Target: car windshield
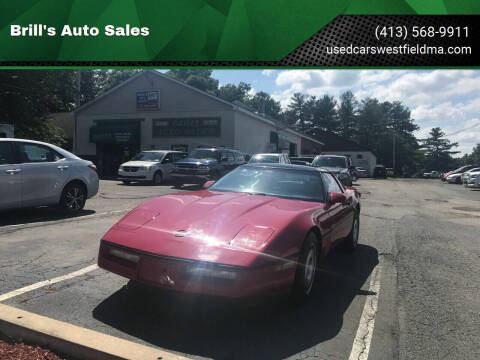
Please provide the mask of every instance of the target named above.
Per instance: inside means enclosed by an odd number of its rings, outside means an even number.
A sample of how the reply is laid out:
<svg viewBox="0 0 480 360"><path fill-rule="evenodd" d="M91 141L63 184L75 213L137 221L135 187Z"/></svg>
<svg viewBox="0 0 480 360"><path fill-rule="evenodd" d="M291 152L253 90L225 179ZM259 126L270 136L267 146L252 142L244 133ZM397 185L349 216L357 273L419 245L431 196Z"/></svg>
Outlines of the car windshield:
<svg viewBox="0 0 480 360"><path fill-rule="evenodd" d="M204 149L200 150L196 149L198 150L194 150L190 153L189 157L195 159L209 159L218 160L220 157L220 152L215 150L210 150Z"/></svg>
<svg viewBox="0 0 480 360"><path fill-rule="evenodd" d="M251 158L249 162L252 163L279 163L279 156L277 155L273 155L267 154L265 155L256 155Z"/></svg>
<svg viewBox="0 0 480 360"><path fill-rule="evenodd" d="M340 157L320 156L322 157L318 157L313 161L312 166L317 167L336 167L345 168L347 167L345 158Z"/></svg>
<svg viewBox="0 0 480 360"><path fill-rule="evenodd" d="M164 155L164 153L158 152L141 152L136 155L136 156L132 158L132 160L139 161L145 161L160 162Z"/></svg>
<svg viewBox="0 0 480 360"><path fill-rule="evenodd" d="M243 166L227 174L208 189L212 191L246 193L309 201L324 202L324 191L320 172L293 170L288 169L255 167Z"/></svg>

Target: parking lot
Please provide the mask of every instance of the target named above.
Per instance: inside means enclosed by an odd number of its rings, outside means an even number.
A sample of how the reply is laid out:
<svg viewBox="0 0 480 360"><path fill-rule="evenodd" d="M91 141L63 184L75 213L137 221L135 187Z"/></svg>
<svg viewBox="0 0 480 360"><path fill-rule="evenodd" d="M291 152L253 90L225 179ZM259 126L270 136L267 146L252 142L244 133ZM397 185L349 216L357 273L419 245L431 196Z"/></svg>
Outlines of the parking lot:
<svg viewBox="0 0 480 360"><path fill-rule="evenodd" d="M282 358L351 359L363 358L374 359L480 359L478 330L480 326L480 191L443 183L434 179L361 179L354 185L361 192L360 245L354 255L334 250L321 266L321 279L312 300L306 306L294 307L283 297L241 300L230 300L153 291L143 298L133 298L125 288L127 280L95 267L99 242L103 234L131 208L152 197L178 191L171 186L126 185L114 180L101 180L98 195L89 200L81 214L67 217L53 209L41 208L0 214L0 302L28 311L193 358L238 359L278 359ZM58 279L54 284L40 287L34 285L50 279ZM199 189L192 186L180 191Z"/></svg>

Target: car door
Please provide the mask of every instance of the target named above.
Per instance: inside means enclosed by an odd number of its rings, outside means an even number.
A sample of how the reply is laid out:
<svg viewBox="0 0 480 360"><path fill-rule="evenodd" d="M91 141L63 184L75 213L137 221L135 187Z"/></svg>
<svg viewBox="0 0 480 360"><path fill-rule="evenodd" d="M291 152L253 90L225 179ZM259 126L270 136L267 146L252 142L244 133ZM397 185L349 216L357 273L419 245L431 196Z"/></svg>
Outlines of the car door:
<svg viewBox="0 0 480 360"><path fill-rule="evenodd" d="M173 164L175 161L175 153L167 153L163 158L161 163L161 167L164 179L170 178L170 171L172 170Z"/></svg>
<svg viewBox="0 0 480 360"><path fill-rule="evenodd" d="M17 150L20 155L22 162L22 197L21 195L22 206L35 206L51 204L58 201L64 186L67 182L71 164L58 153L46 145L31 143L16 142Z"/></svg>
<svg viewBox="0 0 480 360"><path fill-rule="evenodd" d="M17 159L12 141L0 141L0 210L15 208L21 206L21 187L23 174L22 173L22 166Z"/></svg>

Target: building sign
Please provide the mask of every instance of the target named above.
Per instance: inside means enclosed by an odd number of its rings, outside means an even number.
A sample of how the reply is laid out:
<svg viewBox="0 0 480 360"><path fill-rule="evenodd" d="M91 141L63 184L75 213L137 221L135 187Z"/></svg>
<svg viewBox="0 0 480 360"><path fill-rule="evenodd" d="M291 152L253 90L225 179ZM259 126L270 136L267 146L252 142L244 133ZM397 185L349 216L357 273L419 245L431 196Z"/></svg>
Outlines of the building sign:
<svg viewBox="0 0 480 360"><path fill-rule="evenodd" d="M136 108L139 109L158 109L159 107L159 92L157 91L144 91L142 92L137 92L136 95Z"/></svg>
<svg viewBox="0 0 480 360"><path fill-rule="evenodd" d="M220 118L176 118L174 119L154 119L152 132L154 137L216 137L220 136L221 131L221 122Z"/></svg>
<svg viewBox="0 0 480 360"><path fill-rule="evenodd" d="M93 143L118 144L135 144L140 143L140 122L125 122L119 121L117 122L100 122L96 125L90 128L90 142Z"/></svg>

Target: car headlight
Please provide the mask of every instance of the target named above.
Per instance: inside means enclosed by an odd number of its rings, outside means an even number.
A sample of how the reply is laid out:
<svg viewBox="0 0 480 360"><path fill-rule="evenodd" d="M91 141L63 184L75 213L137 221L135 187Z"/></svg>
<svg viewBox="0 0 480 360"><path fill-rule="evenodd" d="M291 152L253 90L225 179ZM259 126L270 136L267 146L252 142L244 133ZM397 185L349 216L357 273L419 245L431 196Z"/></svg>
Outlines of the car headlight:
<svg viewBox="0 0 480 360"><path fill-rule="evenodd" d="M204 267L198 266L200 267L194 267L187 270L187 273L192 276L200 278L204 277L221 279L228 280L235 280L237 277L237 273L233 271L222 269L210 268Z"/></svg>
<svg viewBox="0 0 480 360"><path fill-rule="evenodd" d="M123 171L125 169L123 168L125 167L121 166L120 165L119 170Z"/></svg>
<svg viewBox="0 0 480 360"><path fill-rule="evenodd" d="M140 169L143 170L147 170L145 171L151 170L152 166L141 166Z"/></svg>

